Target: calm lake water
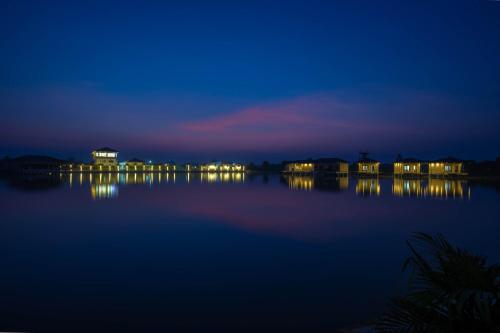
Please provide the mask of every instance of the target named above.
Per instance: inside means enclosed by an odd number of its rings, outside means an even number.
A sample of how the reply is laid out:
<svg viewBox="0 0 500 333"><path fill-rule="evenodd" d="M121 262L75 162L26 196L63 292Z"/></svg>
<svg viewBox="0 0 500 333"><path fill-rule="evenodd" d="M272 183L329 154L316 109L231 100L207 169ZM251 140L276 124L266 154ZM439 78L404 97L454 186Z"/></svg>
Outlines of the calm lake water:
<svg viewBox="0 0 500 333"><path fill-rule="evenodd" d="M462 181L370 179L337 179L319 180L306 177L288 178L234 174L149 174L93 175L76 173L45 179L5 179L0 181L0 331L67 332L111 331L214 332L330 332L371 322L382 312L389 297L397 294L403 285L401 265L408 252L405 242L414 231L441 232L456 244L489 256L491 262L500 262L500 192L493 186L476 185Z"/></svg>

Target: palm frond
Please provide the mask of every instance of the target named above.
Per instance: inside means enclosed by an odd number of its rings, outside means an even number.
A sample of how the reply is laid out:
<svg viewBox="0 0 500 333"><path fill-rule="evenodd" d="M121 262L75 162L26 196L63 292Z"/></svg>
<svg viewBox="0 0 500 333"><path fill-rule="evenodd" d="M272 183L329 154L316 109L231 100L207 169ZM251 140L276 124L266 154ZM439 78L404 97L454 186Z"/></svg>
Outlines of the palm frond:
<svg viewBox="0 0 500 333"><path fill-rule="evenodd" d="M441 234L434 236L423 233L415 233L411 241L407 242L411 255L403 262L403 271L410 270L407 293L402 297L392 301L387 312L376 327L378 332L439 332L456 331L457 327L461 327L465 329L484 328L489 332L493 328L492 332L500 326L500 265L487 265L486 257L478 255L454 246Z"/></svg>

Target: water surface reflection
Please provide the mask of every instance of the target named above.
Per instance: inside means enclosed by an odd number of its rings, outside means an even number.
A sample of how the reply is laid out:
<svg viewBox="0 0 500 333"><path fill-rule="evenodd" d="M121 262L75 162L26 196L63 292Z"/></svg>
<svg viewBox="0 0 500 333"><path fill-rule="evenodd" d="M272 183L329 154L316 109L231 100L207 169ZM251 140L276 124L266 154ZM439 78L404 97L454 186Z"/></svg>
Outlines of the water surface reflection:
<svg viewBox="0 0 500 333"><path fill-rule="evenodd" d="M329 332L371 321L381 312L387 299L396 292L401 262L407 254L405 241L413 231L442 232L456 244L488 255L492 261L500 261L499 193L492 187L474 184L474 195L467 201L470 186L467 182L441 179L402 180L398 179L282 177L278 175L176 173L84 174L75 173L41 177L14 178L0 181L0 275L0 331L64 332L115 331L153 331L280 332Z"/></svg>
<svg viewBox="0 0 500 333"><path fill-rule="evenodd" d="M91 194L93 198L115 198L119 192L119 186L147 184L151 186L155 184L175 184L179 176L184 184L217 184L242 183L253 180L252 176L248 177L245 173L234 173L106 173L70 173L60 174L60 180L71 187L77 178L80 186L86 183L91 184ZM390 179L384 179L385 182L392 182L390 192L395 197L423 197L457 199L466 198L471 199L471 189L466 180L431 178L407 179L395 177ZM322 191L337 192L350 190L349 183L349 177L318 177L302 175L298 176L286 175L281 177L281 182L286 185L292 190L307 191ZM360 178L351 180L355 184L353 191L360 196L379 196L384 194L381 185L381 180L377 178Z"/></svg>

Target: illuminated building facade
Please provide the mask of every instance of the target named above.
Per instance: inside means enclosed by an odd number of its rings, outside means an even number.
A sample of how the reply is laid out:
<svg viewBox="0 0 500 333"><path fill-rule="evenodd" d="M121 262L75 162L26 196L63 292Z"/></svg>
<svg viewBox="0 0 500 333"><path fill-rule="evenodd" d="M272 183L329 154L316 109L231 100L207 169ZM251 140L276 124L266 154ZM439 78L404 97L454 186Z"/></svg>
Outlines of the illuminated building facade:
<svg viewBox="0 0 500 333"><path fill-rule="evenodd" d="M349 165L347 161L341 159L335 158L322 158L314 160L303 160L286 162L284 172L289 173L295 174L308 173L329 173L338 175L343 176L347 176L349 171Z"/></svg>
<svg viewBox="0 0 500 333"><path fill-rule="evenodd" d="M177 168L176 167L175 163L171 162L170 163L166 163L163 165L164 171L169 172L175 172Z"/></svg>
<svg viewBox="0 0 500 333"><path fill-rule="evenodd" d="M115 150L108 147L104 147L104 148L97 149L92 152L92 156L94 165L98 166L109 167L116 167L118 166L118 162L117 158L118 156L118 151Z"/></svg>
<svg viewBox="0 0 500 333"><path fill-rule="evenodd" d="M245 170L245 166L241 164L237 163L217 162L209 162L211 163L202 164L200 167L200 171L203 172L244 172Z"/></svg>
<svg viewBox="0 0 500 333"><path fill-rule="evenodd" d="M402 176L406 175L415 176L422 175L422 165L423 163L419 160L411 158L406 158L408 159L401 159L395 162L394 165L394 175L398 176Z"/></svg>
<svg viewBox="0 0 500 333"><path fill-rule="evenodd" d="M450 157L430 162L429 165L429 176L455 176L466 175L463 171L463 164L460 160Z"/></svg>
<svg viewBox="0 0 500 333"><path fill-rule="evenodd" d="M380 162L368 158L364 158L359 160L357 164L358 168L358 173L361 175L371 175L369 176L377 175L379 174L379 170Z"/></svg>
<svg viewBox="0 0 500 333"><path fill-rule="evenodd" d="M134 159L128 160L125 164L125 171L130 172L136 172L145 171L145 162L142 160L135 158Z"/></svg>
<svg viewBox="0 0 500 333"><path fill-rule="evenodd" d="M314 166L312 162L313 161L297 161L293 162L289 162L285 164L285 169L284 171L288 173L299 173L297 174L304 173L313 173L314 171Z"/></svg>

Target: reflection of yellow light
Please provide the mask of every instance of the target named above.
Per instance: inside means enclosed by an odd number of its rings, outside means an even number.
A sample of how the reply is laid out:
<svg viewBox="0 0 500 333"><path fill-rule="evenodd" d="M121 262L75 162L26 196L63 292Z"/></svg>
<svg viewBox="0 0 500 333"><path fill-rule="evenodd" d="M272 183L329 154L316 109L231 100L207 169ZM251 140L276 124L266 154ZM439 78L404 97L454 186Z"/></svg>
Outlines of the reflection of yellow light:
<svg viewBox="0 0 500 333"><path fill-rule="evenodd" d="M289 177L288 178L288 182L289 188L296 190L304 190L309 191L313 189L314 187L314 178L309 176L291 176Z"/></svg>
<svg viewBox="0 0 500 333"><path fill-rule="evenodd" d="M415 179L409 179L393 178L393 194L397 196L406 196L404 195L413 196L411 195L422 196L423 194L421 180Z"/></svg>
<svg viewBox="0 0 500 333"><path fill-rule="evenodd" d="M430 178L428 185L426 190L430 196L435 197L443 197L447 198L449 196L461 198L464 196L463 182L459 180L440 179Z"/></svg>
<svg viewBox="0 0 500 333"><path fill-rule="evenodd" d="M93 199L104 199L116 197L118 194L118 187L114 184L93 184L91 188L91 195Z"/></svg>
<svg viewBox="0 0 500 333"><path fill-rule="evenodd" d="M339 188L342 189L348 189L348 184L349 178L347 176L343 176L338 178L337 178L339 182Z"/></svg>
<svg viewBox="0 0 500 333"><path fill-rule="evenodd" d="M217 181L217 174L215 173L209 173L207 176L207 178L208 182L212 183Z"/></svg>
<svg viewBox="0 0 500 333"><path fill-rule="evenodd" d="M241 182L244 175L243 173L236 173L235 172L234 177L235 182Z"/></svg>
<svg viewBox="0 0 500 333"><path fill-rule="evenodd" d="M379 196L380 194L380 183L378 179L358 179L355 190L357 195L375 195Z"/></svg>

